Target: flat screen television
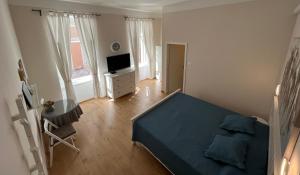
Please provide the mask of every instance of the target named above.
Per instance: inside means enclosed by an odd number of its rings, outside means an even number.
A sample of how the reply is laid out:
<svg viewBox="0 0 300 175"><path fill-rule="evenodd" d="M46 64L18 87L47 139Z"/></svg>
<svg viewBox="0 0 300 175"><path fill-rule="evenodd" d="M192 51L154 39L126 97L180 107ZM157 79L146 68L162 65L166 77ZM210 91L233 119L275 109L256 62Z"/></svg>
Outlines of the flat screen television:
<svg viewBox="0 0 300 175"><path fill-rule="evenodd" d="M125 54L112 56L107 57L107 62L108 72L113 73L114 73L118 70L130 67L130 54L129 53Z"/></svg>

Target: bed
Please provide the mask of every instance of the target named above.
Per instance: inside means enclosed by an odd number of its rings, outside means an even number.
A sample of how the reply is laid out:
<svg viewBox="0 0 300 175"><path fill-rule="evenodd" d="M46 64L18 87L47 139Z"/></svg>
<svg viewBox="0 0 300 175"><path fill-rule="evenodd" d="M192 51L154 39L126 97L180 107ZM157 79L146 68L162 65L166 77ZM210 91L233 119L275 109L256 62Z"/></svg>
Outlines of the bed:
<svg viewBox="0 0 300 175"><path fill-rule="evenodd" d="M237 113L217 106L176 91L176 92L170 95L162 101L148 109L146 112L133 118L133 129L132 142L141 144L173 174L179 175L183 174L196 175L259 175L267 175L269 131L269 126L257 121L255 125L256 134L252 138L248 148L248 152L246 160L246 170L241 170L232 166L216 161L210 159L205 157L204 153L213 140L216 134L224 135L229 134L234 134L220 128L219 125L227 115L233 114Z"/></svg>

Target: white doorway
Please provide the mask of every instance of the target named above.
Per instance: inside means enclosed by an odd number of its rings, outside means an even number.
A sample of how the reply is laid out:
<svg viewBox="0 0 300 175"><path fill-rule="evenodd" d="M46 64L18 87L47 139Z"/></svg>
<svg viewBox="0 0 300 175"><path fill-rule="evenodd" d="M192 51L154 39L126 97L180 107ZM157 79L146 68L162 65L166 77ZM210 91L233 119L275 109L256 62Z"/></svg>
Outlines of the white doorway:
<svg viewBox="0 0 300 175"><path fill-rule="evenodd" d="M186 58L186 54L187 44L185 43L167 43L167 78L166 87L167 93L169 93L173 92L178 89L182 89L184 92L185 88L185 76Z"/></svg>
<svg viewBox="0 0 300 175"><path fill-rule="evenodd" d="M161 81L162 79L162 46L155 46L156 63L156 79Z"/></svg>

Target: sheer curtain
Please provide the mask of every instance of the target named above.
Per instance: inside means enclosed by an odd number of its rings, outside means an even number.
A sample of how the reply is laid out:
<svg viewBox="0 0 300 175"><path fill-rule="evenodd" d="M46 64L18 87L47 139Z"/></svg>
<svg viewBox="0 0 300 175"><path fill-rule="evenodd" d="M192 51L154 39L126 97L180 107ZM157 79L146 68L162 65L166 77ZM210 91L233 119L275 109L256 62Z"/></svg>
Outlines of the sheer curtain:
<svg viewBox="0 0 300 175"><path fill-rule="evenodd" d="M64 82L66 90L67 98L72 99L77 102L72 83L72 64L70 46L70 19L68 14L52 12L47 14L47 19L48 25L50 29L53 47L55 50L55 61L60 74Z"/></svg>
<svg viewBox="0 0 300 175"><path fill-rule="evenodd" d="M141 26L138 20L137 20L133 18L127 18L126 20L126 24L128 37L132 62L135 68L135 77L136 82L140 80L139 72L139 68L140 50L140 37L139 35L141 31Z"/></svg>
<svg viewBox="0 0 300 175"><path fill-rule="evenodd" d="M153 21L150 19L127 18L126 18L126 23L129 42L130 50L136 72L136 79L137 81L141 80L145 78L155 78L155 66L156 60L154 54L153 30ZM142 54L144 53L143 51L145 47L146 53L145 51L146 55ZM146 59L146 63L142 61ZM142 73L145 72L147 73Z"/></svg>
<svg viewBox="0 0 300 175"><path fill-rule="evenodd" d="M84 52L87 57L88 63L92 73L93 77L94 91L95 97L105 96L106 94L105 86L104 81L104 77L99 76L99 72L101 76L103 73L100 68L99 63L100 60L99 57L99 46L98 42L97 25L97 20L95 15L74 15L75 21L75 25L76 27L79 32L80 40L82 44ZM98 80L100 79L101 81Z"/></svg>
<svg viewBox="0 0 300 175"><path fill-rule="evenodd" d="M153 30L153 21L148 19L149 20L141 20L142 31L142 35L144 38L144 44L145 46L148 59L150 75L148 77L152 79L155 78L156 64L156 58L154 54L154 44L153 37L154 39Z"/></svg>

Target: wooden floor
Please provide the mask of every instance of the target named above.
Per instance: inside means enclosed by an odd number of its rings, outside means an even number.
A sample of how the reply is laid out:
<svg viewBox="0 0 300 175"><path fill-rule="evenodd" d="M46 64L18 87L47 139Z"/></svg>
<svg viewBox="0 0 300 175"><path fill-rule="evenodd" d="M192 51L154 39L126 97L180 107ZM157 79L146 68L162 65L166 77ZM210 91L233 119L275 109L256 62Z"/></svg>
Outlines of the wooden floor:
<svg viewBox="0 0 300 175"><path fill-rule="evenodd" d="M164 167L143 148L132 144L131 139L131 123L130 118L137 114L144 111L150 106L164 97L165 95L161 93L160 83L156 80L145 80L139 83L135 94L128 95L119 99L114 102L108 99L99 99L87 101L81 104L84 113L81 117L79 122L75 123L74 126L78 133L75 144L80 148L81 152L77 153L61 144L54 148L54 154L53 167L49 170L51 175L121 175L125 174L132 175L161 175L170 174Z"/></svg>

